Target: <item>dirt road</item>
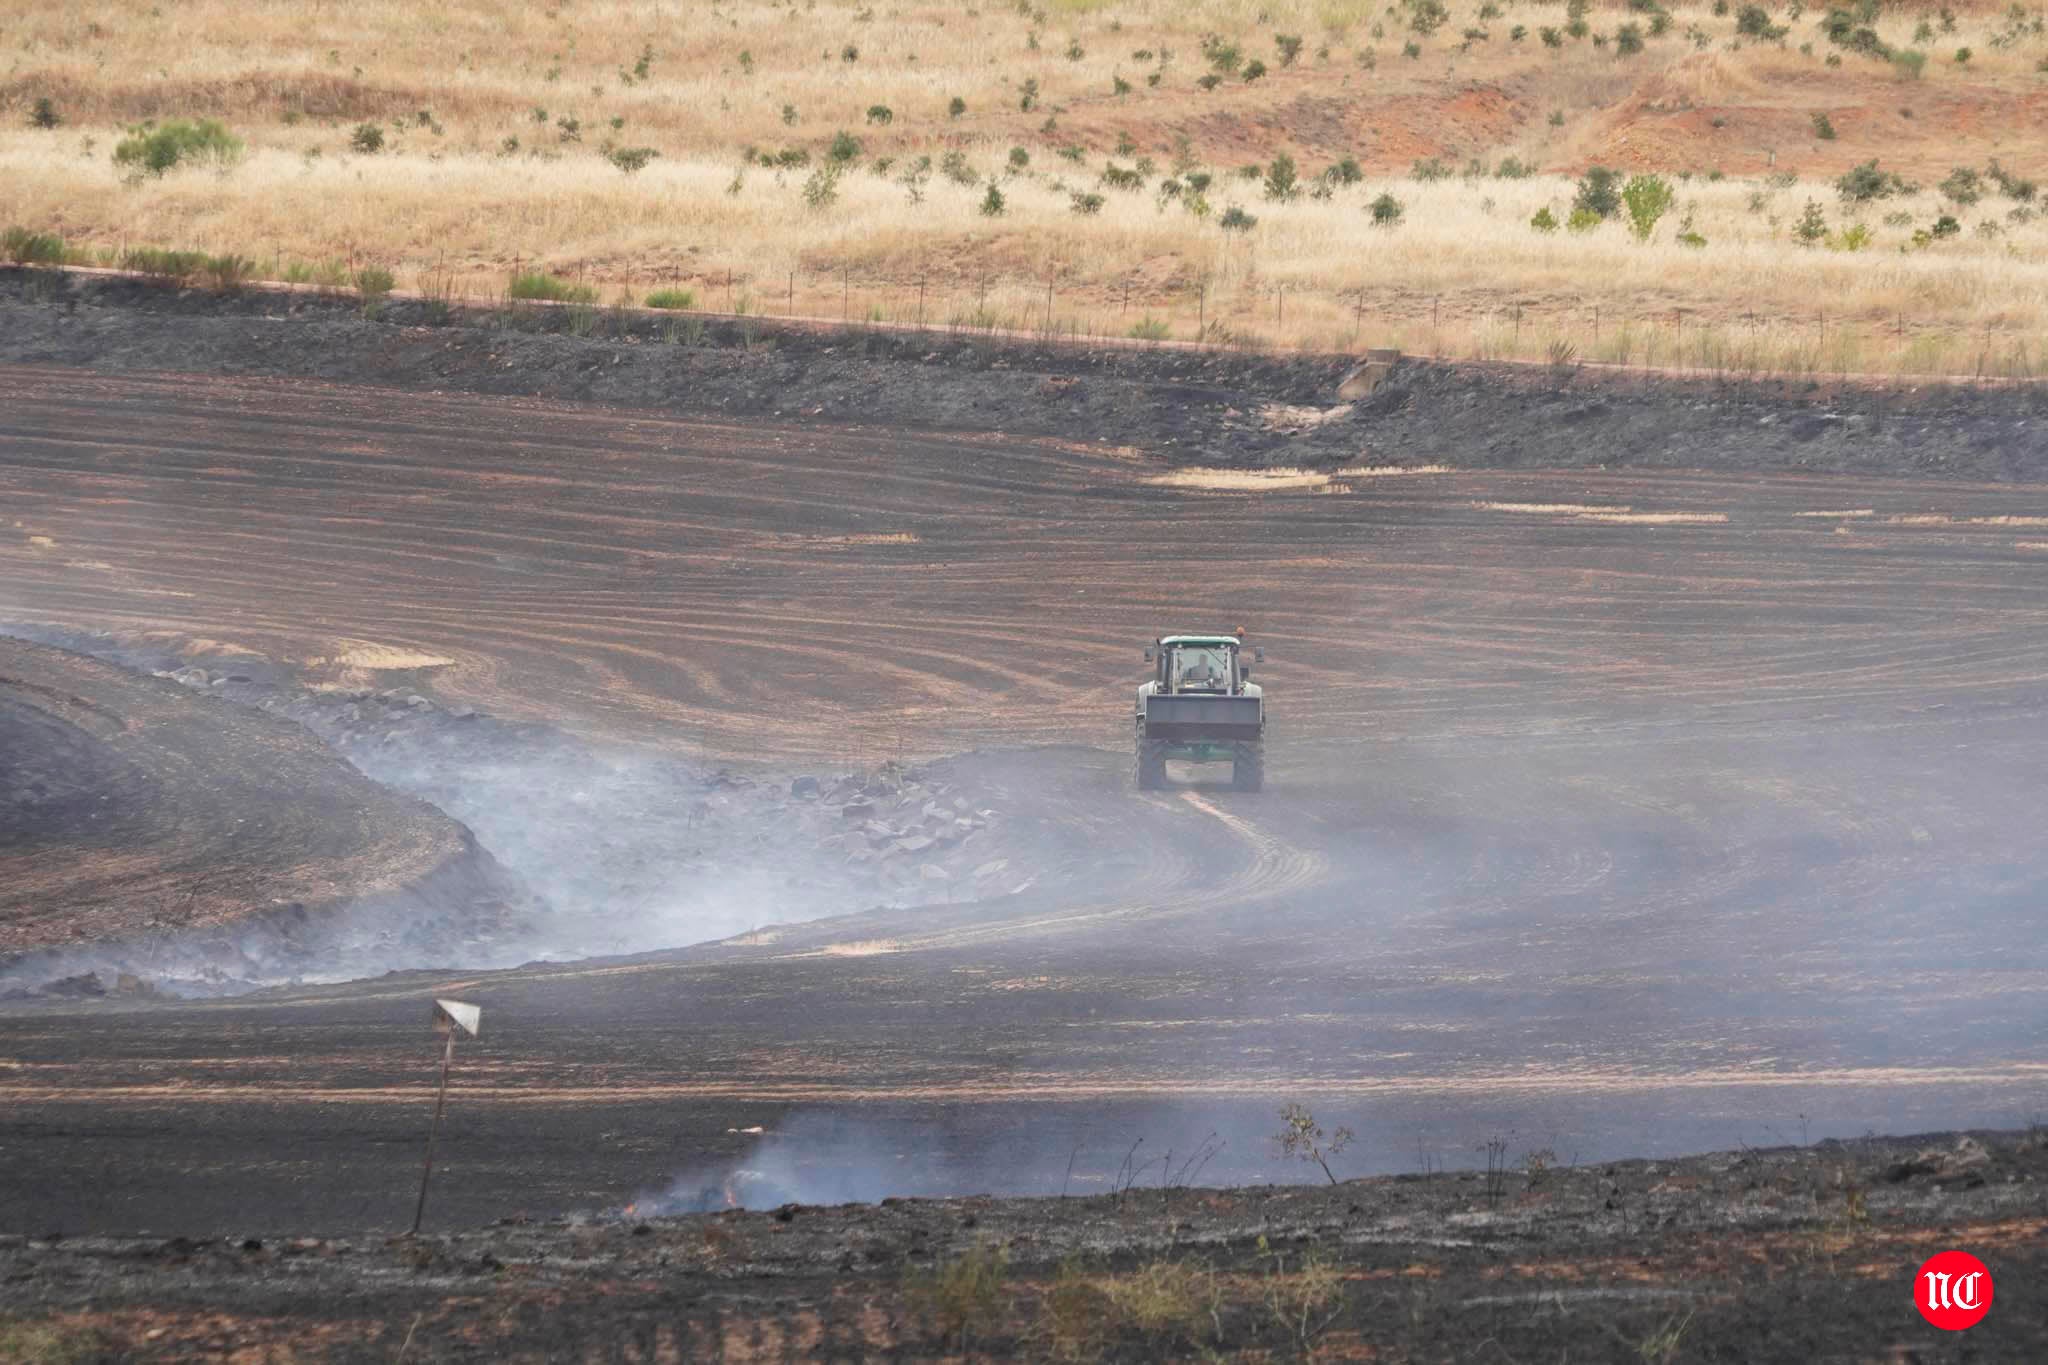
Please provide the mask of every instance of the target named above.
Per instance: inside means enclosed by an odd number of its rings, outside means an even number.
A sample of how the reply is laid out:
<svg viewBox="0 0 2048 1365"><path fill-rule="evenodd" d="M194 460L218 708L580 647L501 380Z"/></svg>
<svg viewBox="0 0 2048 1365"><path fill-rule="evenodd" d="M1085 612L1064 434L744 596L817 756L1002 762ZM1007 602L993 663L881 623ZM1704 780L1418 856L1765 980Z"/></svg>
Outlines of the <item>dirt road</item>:
<svg viewBox="0 0 2048 1365"><path fill-rule="evenodd" d="M17 369L0 376L0 618L230 643L334 681L401 677L443 699L609 739L798 772L996 748L954 763L1039 819L1049 875L1013 896L832 919L630 962L395 978L206 1006L31 1006L0 1020L4 1230L362 1229L401 1213L420 1121L424 998L456 989L484 1003L488 1033L462 1069L441 1212L450 1222L622 1202L697 1163L751 1160L750 1127L853 1111L875 1132L873 1169L817 1171L831 1189L929 1167L1003 1188L1044 1190L1078 1148L1093 1179L1134 1136L1239 1135L1211 1177L1283 1176L1256 1138L1294 1098L1359 1129L1361 1170L1470 1158L1491 1134L1587 1159L1837 1134L2015 1122L2048 1104L2038 907L2048 870L2037 822L2048 690L2048 488L1790 476L1568 472L1196 476L1132 451L879 430L726 425L600 408L272 383ZM1265 794L1129 792L1126 709L1144 640L1161 629L1240 626L1265 645L1276 719Z"/></svg>

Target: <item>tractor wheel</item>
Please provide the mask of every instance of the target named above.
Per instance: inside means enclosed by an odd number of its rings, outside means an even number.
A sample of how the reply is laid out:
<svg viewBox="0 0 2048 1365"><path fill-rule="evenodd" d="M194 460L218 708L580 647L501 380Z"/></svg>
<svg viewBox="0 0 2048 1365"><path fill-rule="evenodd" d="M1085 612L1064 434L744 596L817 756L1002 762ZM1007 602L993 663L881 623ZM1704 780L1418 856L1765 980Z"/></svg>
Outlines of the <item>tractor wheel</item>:
<svg viewBox="0 0 2048 1365"><path fill-rule="evenodd" d="M1152 790L1166 786L1165 757L1165 744L1141 738L1137 742L1135 772L1137 789Z"/></svg>
<svg viewBox="0 0 2048 1365"><path fill-rule="evenodd" d="M1255 792L1262 790L1263 778L1263 750L1260 742L1238 743L1233 758L1233 788L1238 791Z"/></svg>

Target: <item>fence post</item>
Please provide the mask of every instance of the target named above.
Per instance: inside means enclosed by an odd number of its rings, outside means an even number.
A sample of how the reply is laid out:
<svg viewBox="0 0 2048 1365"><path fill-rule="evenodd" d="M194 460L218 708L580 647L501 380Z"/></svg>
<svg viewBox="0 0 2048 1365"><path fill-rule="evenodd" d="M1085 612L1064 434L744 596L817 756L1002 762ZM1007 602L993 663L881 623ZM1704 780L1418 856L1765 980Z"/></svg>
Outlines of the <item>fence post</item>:
<svg viewBox="0 0 2048 1365"><path fill-rule="evenodd" d="M794 316L794 279L795 272L793 268L789 273L787 312Z"/></svg>

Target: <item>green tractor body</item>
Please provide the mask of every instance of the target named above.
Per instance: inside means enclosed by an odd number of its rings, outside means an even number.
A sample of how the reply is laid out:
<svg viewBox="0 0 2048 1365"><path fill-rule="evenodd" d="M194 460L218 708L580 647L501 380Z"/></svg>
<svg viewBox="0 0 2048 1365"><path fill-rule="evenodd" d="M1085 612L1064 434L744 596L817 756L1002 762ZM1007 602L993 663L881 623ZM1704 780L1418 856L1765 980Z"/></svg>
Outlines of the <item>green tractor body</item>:
<svg viewBox="0 0 2048 1365"><path fill-rule="evenodd" d="M1154 666L1154 677L1138 688L1136 702L1136 783L1141 790L1164 787L1167 760L1232 764L1234 788L1253 792L1262 788L1265 715L1262 689L1251 682L1252 662L1263 662L1263 650L1253 650L1248 658L1241 638L1233 635L1176 635L1160 637L1145 655Z"/></svg>

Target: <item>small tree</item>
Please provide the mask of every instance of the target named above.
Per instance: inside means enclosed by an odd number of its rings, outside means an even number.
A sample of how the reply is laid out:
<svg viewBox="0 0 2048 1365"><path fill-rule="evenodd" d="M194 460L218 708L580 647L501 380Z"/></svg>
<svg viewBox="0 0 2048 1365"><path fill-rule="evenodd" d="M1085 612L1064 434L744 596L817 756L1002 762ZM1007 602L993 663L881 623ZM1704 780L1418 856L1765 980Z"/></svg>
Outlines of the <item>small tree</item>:
<svg viewBox="0 0 2048 1365"><path fill-rule="evenodd" d="M840 169L835 166L824 166L815 170L807 179L802 189L802 196L806 205L813 210L823 210L837 201Z"/></svg>
<svg viewBox="0 0 2048 1365"><path fill-rule="evenodd" d="M1545 206L1539 209L1530 221L1530 226L1536 231L1547 234L1557 232L1559 225L1557 218L1549 207Z"/></svg>
<svg viewBox="0 0 2048 1365"><path fill-rule="evenodd" d="M1404 205L1388 192L1383 192L1369 204L1371 220L1375 227L1392 228L1398 224L1404 213Z"/></svg>
<svg viewBox="0 0 2048 1365"><path fill-rule="evenodd" d="M1333 1185L1338 1183L1327 1162L1327 1157L1338 1154L1350 1144L1354 1135L1348 1127L1340 1127L1326 1141L1324 1131L1307 1107L1291 1102L1279 1112L1285 1126L1275 1138L1284 1156L1319 1165Z"/></svg>
<svg viewBox="0 0 2048 1365"><path fill-rule="evenodd" d="M1590 167L1578 183L1573 203L1574 210L1587 212L1602 220L1613 217L1621 208L1620 187L1621 174L1611 169L1596 165Z"/></svg>
<svg viewBox="0 0 2048 1365"><path fill-rule="evenodd" d="M1219 227L1227 231L1249 232L1257 223L1258 219L1239 206L1230 205L1218 219Z"/></svg>
<svg viewBox="0 0 2048 1365"><path fill-rule="evenodd" d="M1674 192L1668 182L1653 173L1633 176L1621 192L1628 212L1631 230L1638 240L1646 242L1654 231L1657 222L1673 204Z"/></svg>
<svg viewBox="0 0 2048 1365"><path fill-rule="evenodd" d="M1811 247L1823 240L1827 234L1827 227L1823 211L1817 201L1809 199L1799 219L1792 229L1793 235L1802 245Z"/></svg>
<svg viewBox="0 0 2048 1365"><path fill-rule="evenodd" d="M58 127L62 121L51 99L47 97L41 97L35 100L28 123L33 127L46 130Z"/></svg>
<svg viewBox="0 0 2048 1365"><path fill-rule="evenodd" d="M1005 213L1006 207L1005 199L993 179L990 180L979 208L980 215L987 217L1000 217Z"/></svg>
<svg viewBox="0 0 2048 1365"><path fill-rule="evenodd" d="M1265 195L1268 199L1283 202L1296 198L1299 194L1296 163L1291 156L1283 152L1276 155L1265 172Z"/></svg>
<svg viewBox="0 0 2048 1365"><path fill-rule="evenodd" d="M861 156L863 148L861 140L845 130L841 130L834 135L827 152L827 160L834 165L846 165L856 160Z"/></svg>
<svg viewBox="0 0 2048 1365"><path fill-rule="evenodd" d="M1973 167L1954 167L1938 186L1943 195L1956 204L1967 207L1976 203L1983 195L1983 179Z"/></svg>
<svg viewBox="0 0 2048 1365"><path fill-rule="evenodd" d="M379 153L384 147L385 137L382 128L377 124L366 122L358 125L353 132L350 141L351 150L363 155L373 155Z"/></svg>

